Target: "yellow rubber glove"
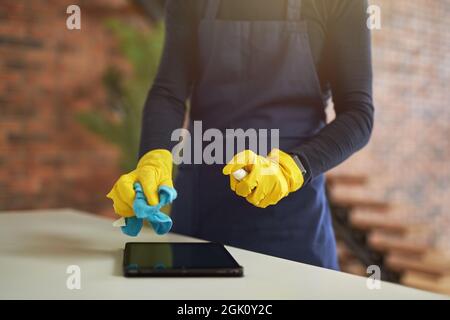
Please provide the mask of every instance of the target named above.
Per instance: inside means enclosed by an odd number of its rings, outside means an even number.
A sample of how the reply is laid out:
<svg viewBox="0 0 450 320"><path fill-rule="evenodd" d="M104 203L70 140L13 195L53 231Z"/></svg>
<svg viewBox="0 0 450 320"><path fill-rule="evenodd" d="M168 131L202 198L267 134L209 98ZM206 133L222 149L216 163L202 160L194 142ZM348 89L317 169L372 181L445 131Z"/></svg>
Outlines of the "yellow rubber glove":
<svg viewBox="0 0 450 320"><path fill-rule="evenodd" d="M158 188L161 186L173 187L172 176L173 161L171 152L167 150L159 149L148 152L142 157L138 163L136 169L127 174L122 175L114 185L112 189L106 196L113 200L113 206L116 213L123 217L130 217L134 216L133 206L133 202L135 198L135 193L133 185L136 182L140 182L147 200L150 205L154 206L159 203Z"/></svg>
<svg viewBox="0 0 450 320"><path fill-rule="evenodd" d="M223 169L223 174L230 176L230 187L238 195L246 198L248 202L258 207L263 208L276 204L290 193L296 191L301 188L304 182L303 175L295 162L290 155L274 148L266 158L258 155L248 149L236 155ZM240 181L236 180L232 173L240 169L244 169L249 173L246 177Z"/></svg>

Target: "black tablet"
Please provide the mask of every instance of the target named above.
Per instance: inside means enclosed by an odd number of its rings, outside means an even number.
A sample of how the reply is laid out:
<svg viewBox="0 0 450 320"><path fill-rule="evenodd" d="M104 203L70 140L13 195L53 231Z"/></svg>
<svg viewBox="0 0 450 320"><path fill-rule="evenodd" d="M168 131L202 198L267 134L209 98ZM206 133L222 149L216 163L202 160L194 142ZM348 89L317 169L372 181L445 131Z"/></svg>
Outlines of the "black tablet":
<svg viewBox="0 0 450 320"><path fill-rule="evenodd" d="M216 277L238 277L243 276L243 269L235 260L222 244L215 243L156 243L136 242L134 243L126 243L124 252L123 269L126 277Z"/></svg>

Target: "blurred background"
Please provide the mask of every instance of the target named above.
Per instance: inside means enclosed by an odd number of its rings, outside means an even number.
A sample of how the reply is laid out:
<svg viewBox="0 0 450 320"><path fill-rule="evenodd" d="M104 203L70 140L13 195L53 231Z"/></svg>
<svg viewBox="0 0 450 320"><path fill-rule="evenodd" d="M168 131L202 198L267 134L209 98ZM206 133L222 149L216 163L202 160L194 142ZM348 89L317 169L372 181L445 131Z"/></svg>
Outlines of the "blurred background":
<svg viewBox="0 0 450 320"><path fill-rule="evenodd" d="M105 197L118 175L135 167L142 106L157 68L163 42L163 0L79 0L74 3L81 7L81 30L66 29L67 8L73 1L57 0L2 0L0 4L0 211L70 207L105 216L113 216L111 204ZM328 174L328 186L338 243L342 271L366 276L366 266L373 264L381 265L382 279L432 291L450 294L450 111L448 104L450 76L450 0L372 0L381 10L381 30L373 30L373 52L376 119L373 137L368 147ZM328 113L331 122L333 114L331 105Z"/></svg>

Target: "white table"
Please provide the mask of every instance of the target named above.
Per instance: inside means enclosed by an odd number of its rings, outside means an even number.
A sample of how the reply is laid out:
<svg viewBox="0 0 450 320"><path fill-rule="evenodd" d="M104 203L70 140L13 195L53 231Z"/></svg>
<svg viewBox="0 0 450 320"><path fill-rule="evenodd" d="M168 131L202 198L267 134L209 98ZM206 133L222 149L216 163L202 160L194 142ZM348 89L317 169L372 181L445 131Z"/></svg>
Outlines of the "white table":
<svg viewBox="0 0 450 320"><path fill-rule="evenodd" d="M0 299L53 299L112 299L116 298L135 299L348 299L440 299L446 297L383 282L380 290L368 290L365 278L319 268L234 248L228 247L229 251L244 268L245 276L241 278L123 278L121 267L123 246L128 241L200 241L173 234L161 237L157 236L148 228L137 238L125 237L119 230L112 227L110 220L68 209L25 212L0 213ZM69 290L65 284L69 276L66 272L68 265L78 265L81 269L81 290Z"/></svg>

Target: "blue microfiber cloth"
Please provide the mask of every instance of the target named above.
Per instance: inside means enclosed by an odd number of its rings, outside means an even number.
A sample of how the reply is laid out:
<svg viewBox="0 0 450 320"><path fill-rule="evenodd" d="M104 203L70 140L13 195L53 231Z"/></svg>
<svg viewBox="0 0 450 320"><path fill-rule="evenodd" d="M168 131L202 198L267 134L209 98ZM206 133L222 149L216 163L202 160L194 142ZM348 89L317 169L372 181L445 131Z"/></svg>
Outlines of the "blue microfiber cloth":
<svg viewBox="0 0 450 320"><path fill-rule="evenodd" d="M158 191L159 197L159 201L158 205L154 206L149 205L140 184L135 182L134 187L136 195L133 205L135 216L133 217L126 218L126 226L121 227L123 233L130 236L137 236L142 228L144 219L146 219L152 226L158 235L163 235L170 231L172 224L171 218L167 215L161 212L161 208L175 200L177 196L177 193L175 189L170 187L164 186L159 187Z"/></svg>

